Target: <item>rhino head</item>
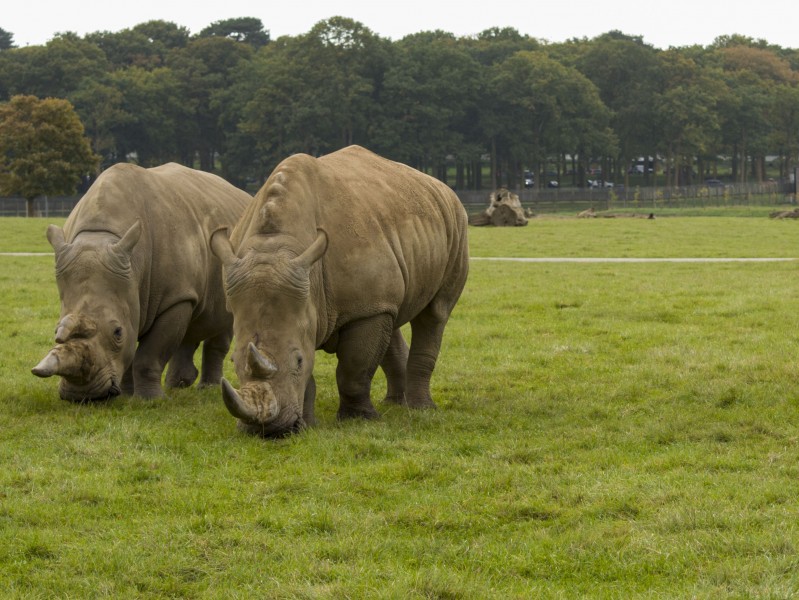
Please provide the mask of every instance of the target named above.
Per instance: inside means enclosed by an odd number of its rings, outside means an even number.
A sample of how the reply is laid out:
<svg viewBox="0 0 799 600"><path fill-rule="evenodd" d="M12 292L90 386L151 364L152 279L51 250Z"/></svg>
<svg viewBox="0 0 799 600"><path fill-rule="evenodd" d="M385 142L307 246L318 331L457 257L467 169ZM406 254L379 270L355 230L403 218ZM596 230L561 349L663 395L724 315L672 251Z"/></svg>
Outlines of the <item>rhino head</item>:
<svg viewBox="0 0 799 600"><path fill-rule="evenodd" d="M121 394L123 376L132 363L137 341L139 316L138 290L131 276L131 254L141 235L141 226L138 220L119 240L104 232L84 232L71 243L66 243L63 231L53 224L48 228L47 237L56 253L56 279L61 301L61 317L56 329L55 338L56 345L31 371L39 377L60 376L59 394L64 400L79 401L103 399Z"/></svg>
<svg viewBox="0 0 799 600"><path fill-rule="evenodd" d="M295 431L310 423L313 417L313 384L312 377L316 345L317 313L311 289L310 276L312 265L323 256L327 248L327 235L321 230L312 245L298 254L279 241L255 236L242 245L238 257L234 252L225 229L214 232L210 245L224 265L227 302L234 319L234 348L232 357L240 385L238 391L226 378L222 379L222 395L226 406L244 431L268 437L278 436Z"/></svg>

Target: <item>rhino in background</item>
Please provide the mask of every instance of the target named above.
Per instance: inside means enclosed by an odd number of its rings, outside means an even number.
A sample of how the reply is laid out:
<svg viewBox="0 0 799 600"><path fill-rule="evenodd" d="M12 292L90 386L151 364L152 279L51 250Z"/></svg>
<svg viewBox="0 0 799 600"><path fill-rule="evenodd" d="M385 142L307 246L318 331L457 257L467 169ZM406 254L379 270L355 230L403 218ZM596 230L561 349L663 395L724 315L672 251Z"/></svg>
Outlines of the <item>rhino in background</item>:
<svg viewBox="0 0 799 600"><path fill-rule="evenodd" d="M207 245L211 231L236 224L252 197L214 175L171 163L148 170L131 164L117 164L104 171L71 213L62 229L50 224L46 235L55 252L56 280L61 301L61 317L55 333L55 346L31 372L40 377L60 376L59 394L64 399L75 401L103 399L122 393L148 397L162 396L161 377L169 360L166 382L169 387L191 386L198 374L192 359L199 342L203 342L201 385L219 384L232 333L232 317L226 309L221 264Z"/></svg>
<svg viewBox="0 0 799 600"><path fill-rule="evenodd" d="M222 378L223 400L244 431L266 436L281 435L313 422L315 387L313 372L315 349L338 355L336 376L340 400L338 417L378 417L370 399L371 380L379 364L385 372L388 387L386 400L416 408L433 407L429 383L438 356L445 325L465 285L468 271L467 215L459 200L445 184L406 166L383 159L363 148L352 146L317 159L303 154L287 158L275 169L228 239L227 230L216 231L210 242L214 252L223 260L228 304L234 316L235 344L233 358L240 385L239 391ZM399 329L404 323L411 323L412 342L409 350Z"/></svg>

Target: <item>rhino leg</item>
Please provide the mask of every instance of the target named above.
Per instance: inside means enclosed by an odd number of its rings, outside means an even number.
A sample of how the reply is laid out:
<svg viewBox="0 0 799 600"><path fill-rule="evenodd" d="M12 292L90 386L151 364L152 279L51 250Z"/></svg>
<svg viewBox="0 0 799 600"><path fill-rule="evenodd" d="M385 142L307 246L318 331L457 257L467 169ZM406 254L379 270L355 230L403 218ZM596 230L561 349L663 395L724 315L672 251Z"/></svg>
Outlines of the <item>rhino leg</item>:
<svg viewBox="0 0 799 600"><path fill-rule="evenodd" d="M393 329L393 320L390 315L379 315L350 323L340 331L337 352L338 362L336 376L340 399L340 403L337 416L341 419L358 417L372 419L380 417L370 399L371 382L378 365L383 358L389 345Z"/></svg>
<svg viewBox="0 0 799 600"><path fill-rule="evenodd" d="M181 345L192 313L192 306L188 301L173 306L158 316L150 329L140 340L133 363L133 371L135 394L147 398L162 396L161 377L168 361Z"/></svg>
<svg viewBox="0 0 799 600"><path fill-rule="evenodd" d="M125 372L122 379L121 386L121 392L123 395L130 396L134 394L134 386L133 369L131 365Z"/></svg>
<svg viewBox="0 0 799 600"><path fill-rule="evenodd" d="M393 331L389 345L383 358L380 365L386 377L387 383L387 391L384 402L399 404L404 404L405 400L406 372L408 356L408 347L399 328Z"/></svg>
<svg viewBox="0 0 799 600"><path fill-rule="evenodd" d="M315 406L316 386L314 378L312 374L307 384L304 396L303 411L303 415L302 419L305 425L310 426L316 425L314 408Z"/></svg>
<svg viewBox="0 0 799 600"><path fill-rule="evenodd" d="M189 343L183 342L168 361L167 372L165 381L168 388L182 388L191 386L197 377L198 373L193 361L194 354L198 346L196 343Z"/></svg>
<svg viewBox="0 0 799 600"><path fill-rule="evenodd" d="M447 303L434 299L424 310L411 321L412 339L408 357L407 376L406 405L412 408L435 408L430 391L430 381L439 354L445 326L451 309Z"/></svg>
<svg viewBox="0 0 799 600"><path fill-rule="evenodd" d="M199 387L217 386L220 382L223 372L223 364L231 343L232 334L229 330L212 338L208 339L203 342L202 362L202 370Z"/></svg>

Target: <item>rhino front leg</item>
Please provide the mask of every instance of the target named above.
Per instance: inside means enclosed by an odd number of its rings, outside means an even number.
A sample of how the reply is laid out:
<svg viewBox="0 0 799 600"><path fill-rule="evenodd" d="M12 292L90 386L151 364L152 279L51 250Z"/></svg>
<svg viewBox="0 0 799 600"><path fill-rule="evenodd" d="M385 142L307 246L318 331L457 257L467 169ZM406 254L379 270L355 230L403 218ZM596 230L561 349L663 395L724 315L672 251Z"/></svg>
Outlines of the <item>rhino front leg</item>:
<svg viewBox="0 0 799 600"><path fill-rule="evenodd" d="M315 407L316 385L313 375L311 375L305 390L303 406L303 421L306 426L313 426L316 424L315 415Z"/></svg>
<svg viewBox="0 0 799 600"><path fill-rule="evenodd" d="M339 419L358 417L372 419L380 417L370 399L371 382L378 365L383 358L389 345L393 329L393 320L390 315L379 315L353 322L349 324L339 332L339 341L336 353L338 360L336 376L340 399L338 414Z"/></svg>
<svg viewBox="0 0 799 600"><path fill-rule="evenodd" d="M408 356L408 348L400 329L395 329L392 333L390 342L382 361L380 365L386 377L387 383L387 391L384 401L389 403L400 404L404 404L405 400L406 375Z"/></svg>
<svg viewBox="0 0 799 600"><path fill-rule="evenodd" d="M134 389L135 395L150 398L162 396L161 378L166 364L181 345L192 313L192 305L188 302L183 302L170 308L158 316L149 331L141 338L134 358L133 367Z"/></svg>
<svg viewBox="0 0 799 600"><path fill-rule="evenodd" d="M208 339L203 342L202 362L202 372L199 387L205 387L219 385L223 372L224 359L228 352L232 338L232 334L229 330L212 338Z"/></svg>
<svg viewBox="0 0 799 600"><path fill-rule="evenodd" d="M123 395L130 396L134 394L134 386L133 369L132 364L125 372L122 379L121 386L121 391Z"/></svg>
<svg viewBox="0 0 799 600"><path fill-rule="evenodd" d="M178 348L169 360L165 379L167 387L174 388L183 388L191 386L197 377L198 371L195 366L193 360L198 344L183 342Z"/></svg>

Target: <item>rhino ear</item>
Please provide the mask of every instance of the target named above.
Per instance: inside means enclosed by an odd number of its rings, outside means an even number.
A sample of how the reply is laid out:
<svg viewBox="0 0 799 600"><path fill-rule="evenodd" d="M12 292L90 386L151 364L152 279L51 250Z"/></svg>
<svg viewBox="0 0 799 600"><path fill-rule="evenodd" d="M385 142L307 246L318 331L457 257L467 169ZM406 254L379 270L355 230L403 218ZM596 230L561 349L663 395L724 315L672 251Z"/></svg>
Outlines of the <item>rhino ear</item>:
<svg viewBox="0 0 799 600"><path fill-rule="evenodd" d="M325 254L328 246L328 237L325 231L321 228L317 228L317 236L313 243L299 256L292 261L307 269L308 269Z"/></svg>
<svg viewBox="0 0 799 600"><path fill-rule="evenodd" d="M140 238L142 230L141 221L137 220L126 232L118 242L112 245L113 249L129 256L138 242Z"/></svg>
<svg viewBox="0 0 799 600"><path fill-rule="evenodd" d="M47 227L46 235L49 242L57 254L66 244L63 230L59 227L51 224Z"/></svg>
<svg viewBox="0 0 799 600"><path fill-rule="evenodd" d="M236 260L236 256L229 238L229 231L227 227L221 227L212 232L209 241L212 251L221 261L226 266L230 265Z"/></svg>

